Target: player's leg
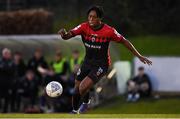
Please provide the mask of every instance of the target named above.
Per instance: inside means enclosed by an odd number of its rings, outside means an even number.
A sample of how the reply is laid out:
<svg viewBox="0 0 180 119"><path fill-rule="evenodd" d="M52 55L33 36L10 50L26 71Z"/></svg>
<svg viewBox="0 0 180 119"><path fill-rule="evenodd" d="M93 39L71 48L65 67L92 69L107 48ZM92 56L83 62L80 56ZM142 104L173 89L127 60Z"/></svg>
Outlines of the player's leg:
<svg viewBox="0 0 180 119"><path fill-rule="evenodd" d="M90 97L90 92L88 91L82 99L82 102L79 108L79 113L87 112L85 111L88 109L91 102Z"/></svg>
<svg viewBox="0 0 180 119"><path fill-rule="evenodd" d="M81 103L81 105L78 111L80 112L78 113L85 113L88 109L90 102L89 95L89 91L93 85L94 85L92 80L88 77L86 77L81 83L79 88L82 100Z"/></svg>
<svg viewBox="0 0 180 119"><path fill-rule="evenodd" d="M82 100L82 102L87 104L90 103L90 91L88 91L85 95Z"/></svg>
<svg viewBox="0 0 180 119"><path fill-rule="evenodd" d="M127 100L126 98L127 102L128 102L132 101L134 96L134 91L136 87L136 85L134 81L130 80L129 80L127 84L127 91L128 89Z"/></svg>
<svg viewBox="0 0 180 119"><path fill-rule="evenodd" d="M76 80L75 79L74 93L73 97L72 98L72 103L73 111L76 113L78 110L79 106L79 102L81 98L80 95L79 90L79 86L81 82L82 81Z"/></svg>
<svg viewBox="0 0 180 119"><path fill-rule="evenodd" d="M94 83L92 79L91 78L87 76L86 78L85 76L85 79L81 81L80 85L79 86L79 92L82 97L84 97L87 92L88 94L89 89L90 90Z"/></svg>
<svg viewBox="0 0 180 119"><path fill-rule="evenodd" d="M81 68L78 70L77 75L75 82L75 86L74 87L75 92L73 96L72 101L73 111L71 112L75 111L73 112L77 112L78 108L79 109L81 98L79 91L79 86L82 80L87 76L89 72L88 67L87 65L83 64Z"/></svg>
<svg viewBox="0 0 180 119"><path fill-rule="evenodd" d="M89 91L93 86L93 85L97 83L101 78L102 77L107 73L107 69L109 68L106 67L97 67L93 68L89 74L87 74L89 75L85 77L85 80L84 78L80 84L79 89L79 90L81 97L85 98L83 99L87 101L86 96L88 96ZM80 113L83 113L87 111L87 105L89 104L84 103L86 104L81 104L81 106L79 110Z"/></svg>

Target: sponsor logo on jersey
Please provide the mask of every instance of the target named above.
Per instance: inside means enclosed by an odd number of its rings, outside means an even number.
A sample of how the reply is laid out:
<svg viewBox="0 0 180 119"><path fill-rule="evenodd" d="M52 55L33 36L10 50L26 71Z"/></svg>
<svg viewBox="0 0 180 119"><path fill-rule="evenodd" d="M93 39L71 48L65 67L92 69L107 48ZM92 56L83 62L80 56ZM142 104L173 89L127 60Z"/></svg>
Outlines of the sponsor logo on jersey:
<svg viewBox="0 0 180 119"><path fill-rule="evenodd" d="M89 48L97 49L101 49L101 46L99 45L91 45L87 43L85 43L85 46Z"/></svg>
<svg viewBox="0 0 180 119"><path fill-rule="evenodd" d="M98 35L96 34L91 34L92 38L91 39L92 42L95 42Z"/></svg>
<svg viewBox="0 0 180 119"><path fill-rule="evenodd" d="M103 70L100 66L96 74L98 76L103 73Z"/></svg>
<svg viewBox="0 0 180 119"><path fill-rule="evenodd" d="M91 40L93 42L95 42L96 38L94 37L92 37Z"/></svg>

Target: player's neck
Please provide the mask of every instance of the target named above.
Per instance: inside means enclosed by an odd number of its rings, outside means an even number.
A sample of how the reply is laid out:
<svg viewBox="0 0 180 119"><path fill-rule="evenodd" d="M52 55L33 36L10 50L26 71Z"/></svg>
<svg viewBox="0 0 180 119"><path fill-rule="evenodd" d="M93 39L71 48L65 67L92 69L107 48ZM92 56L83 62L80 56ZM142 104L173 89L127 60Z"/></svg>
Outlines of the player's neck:
<svg viewBox="0 0 180 119"><path fill-rule="evenodd" d="M98 30L102 28L103 24L102 22L100 23L95 26L91 27L93 30Z"/></svg>

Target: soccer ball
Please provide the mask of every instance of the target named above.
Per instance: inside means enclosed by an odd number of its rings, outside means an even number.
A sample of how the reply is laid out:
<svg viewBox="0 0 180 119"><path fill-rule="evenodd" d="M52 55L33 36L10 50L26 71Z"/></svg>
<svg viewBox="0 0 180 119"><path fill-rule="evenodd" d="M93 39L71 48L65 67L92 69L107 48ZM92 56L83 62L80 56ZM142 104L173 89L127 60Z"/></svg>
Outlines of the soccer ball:
<svg viewBox="0 0 180 119"><path fill-rule="evenodd" d="M57 97L61 95L63 91L63 87L62 86L59 82L55 81L51 81L51 82L47 84L46 88L46 92L48 96L53 97Z"/></svg>

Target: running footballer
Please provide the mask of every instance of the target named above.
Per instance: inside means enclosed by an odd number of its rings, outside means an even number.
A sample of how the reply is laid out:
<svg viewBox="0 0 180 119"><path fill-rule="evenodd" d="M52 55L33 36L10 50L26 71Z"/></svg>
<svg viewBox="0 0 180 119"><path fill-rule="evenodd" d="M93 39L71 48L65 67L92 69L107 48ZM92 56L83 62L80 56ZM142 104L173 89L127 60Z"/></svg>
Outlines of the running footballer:
<svg viewBox="0 0 180 119"><path fill-rule="evenodd" d="M103 11L102 7L98 6L94 6L89 9L87 13L88 17L88 21L83 23L71 30L67 32L64 28L60 29L58 33L59 33L64 40L70 39L72 37L79 35L81 35L82 39L84 45L86 50L86 54L82 65L77 74L77 76L75 80L75 93L73 96L72 100L72 104L73 108L72 113L83 113L87 108L87 104L89 100L89 92L88 92L92 86L98 82L101 78L103 76L107 73L108 69L109 64L110 66L109 45L110 41L114 41L122 44L136 56L140 59L139 60L145 64L151 65L152 63L149 59L141 55L129 41L127 40L112 27L102 22L103 15ZM81 99L83 100L83 105L82 103L80 108L80 104L79 104Z"/></svg>

